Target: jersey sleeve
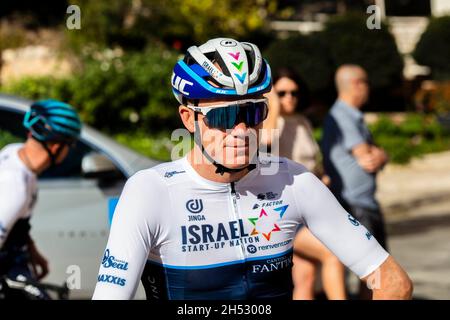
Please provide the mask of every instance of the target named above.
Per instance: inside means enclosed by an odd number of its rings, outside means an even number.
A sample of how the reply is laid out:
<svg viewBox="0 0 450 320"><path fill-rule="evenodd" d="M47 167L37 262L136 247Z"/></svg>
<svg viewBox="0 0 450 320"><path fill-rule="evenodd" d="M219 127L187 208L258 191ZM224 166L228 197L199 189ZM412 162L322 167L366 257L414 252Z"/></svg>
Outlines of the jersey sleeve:
<svg viewBox="0 0 450 320"><path fill-rule="evenodd" d="M112 222L108 242L101 263L93 298L95 300L121 300L133 298L137 288L150 250L154 244L155 209L158 201L158 193L162 190L155 190L153 175L147 171L139 172L130 178L125 185L115 210Z"/></svg>
<svg viewBox="0 0 450 320"><path fill-rule="evenodd" d="M2 171L0 174L0 249L1 249L8 236L9 233L16 222L20 217L27 202L26 189L26 184L20 172L8 171Z"/></svg>
<svg viewBox="0 0 450 320"><path fill-rule="evenodd" d="M295 177L294 190L296 194L296 201L301 213L301 217L311 232L334 254L338 257L340 261L361 278L365 277L374 271L386 260L389 255L367 229L348 213L339 203L334 196L322 182L312 174L308 172L304 172Z"/></svg>
<svg viewBox="0 0 450 320"><path fill-rule="evenodd" d="M342 137L344 147L349 151L350 151L355 147L360 144L367 142L357 124L351 118L343 116L336 117L336 119L339 130Z"/></svg>

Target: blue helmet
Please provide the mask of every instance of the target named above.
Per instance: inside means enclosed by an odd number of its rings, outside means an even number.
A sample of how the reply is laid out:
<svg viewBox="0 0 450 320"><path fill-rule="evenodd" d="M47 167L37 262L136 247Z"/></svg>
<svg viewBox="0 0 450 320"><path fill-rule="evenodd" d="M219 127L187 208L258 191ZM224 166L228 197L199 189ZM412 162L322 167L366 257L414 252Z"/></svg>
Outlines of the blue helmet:
<svg viewBox="0 0 450 320"><path fill-rule="evenodd" d="M81 121L75 109L68 104L52 99L41 100L32 104L29 111L25 115L23 124L31 133L34 138L41 142L65 142L69 143L79 139L81 128Z"/></svg>
<svg viewBox="0 0 450 320"><path fill-rule="evenodd" d="M174 68L171 81L173 94L182 105L187 100L215 99L235 97L239 99L243 96L263 94L270 91L272 84L270 66L262 57L260 51L256 45L246 42L240 42L227 38L215 38L198 47L194 45L188 49L184 59L178 61ZM219 65L220 69L216 67L214 63Z"/></svg>

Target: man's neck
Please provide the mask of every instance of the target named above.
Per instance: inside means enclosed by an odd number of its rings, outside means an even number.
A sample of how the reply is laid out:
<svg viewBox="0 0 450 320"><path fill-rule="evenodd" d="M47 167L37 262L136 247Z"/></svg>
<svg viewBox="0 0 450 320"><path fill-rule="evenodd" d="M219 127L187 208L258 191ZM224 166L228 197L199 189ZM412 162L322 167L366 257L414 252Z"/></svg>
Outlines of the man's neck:
<svg viewBox="0 0 450 320"><path fill-rule="evenodd" d="M187 159L195 171L202 177L206 179L214 182L225 183L229 183L234 182L239 180L243 177L249 172L247 168L243 170L238 172L225 172L223 175L216 173L217 167L209 161L206 158L196 146L188 154Z"/></svg>
<svg viewBox="0 0 450 320"><path fill-rule="evenodd" d="M355 99L350 96L346 95L339 95L338 98L338 100L342 101L348 105L349 106L357 110L360 110L361 107Z"/></svg>
<svg viewBox="0 0 450 320"><path fill-rule="evenodd" d="M38 175L42 172L49 167L50 162L47 155L43 152L35 150L35 149L32 145L31 147L29 142L26 142L24 146L18 151L19 159L24 163L27 168L35 174Z"/></svg>

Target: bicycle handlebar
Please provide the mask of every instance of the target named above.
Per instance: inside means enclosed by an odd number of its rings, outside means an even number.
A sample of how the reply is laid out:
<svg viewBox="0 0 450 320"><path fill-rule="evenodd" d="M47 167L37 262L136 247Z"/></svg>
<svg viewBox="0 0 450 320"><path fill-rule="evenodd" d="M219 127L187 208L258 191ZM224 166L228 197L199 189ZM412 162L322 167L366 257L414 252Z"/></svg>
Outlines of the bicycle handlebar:
<svg viewBox="0 0 450 320"><path fill-rule="evenodd" d="M4 280L7 286L12 289L20 290L29 292L29 290L26 290L27 286L31 286L44 291L48 291L48 290L56 292L58 299L63 300L67 300L69 296L69 289L65 283L61 286L56 285L47 283L43 283L36 281L28 279L11 279L6 276L1 276L0 280Z"/></svg>

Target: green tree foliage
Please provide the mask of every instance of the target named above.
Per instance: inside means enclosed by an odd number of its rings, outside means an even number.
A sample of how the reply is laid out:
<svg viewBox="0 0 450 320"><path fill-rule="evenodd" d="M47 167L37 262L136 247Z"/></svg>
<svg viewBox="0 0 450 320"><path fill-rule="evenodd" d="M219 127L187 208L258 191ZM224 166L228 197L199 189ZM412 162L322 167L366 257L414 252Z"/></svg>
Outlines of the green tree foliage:
<svg viewBox="0 0 450 320"><path fill-rule="evenodd" d="M433 77L438 80L450 80L450 15L437 18L433 18L430 22L426 30L422 35L416 46L413 56L419 64L429 66L431 69Z"/></svg>
<svg viewBox="0 0 450 320"><path fill-rule="evenodd" d="M210 38L220 35L229 36L239 38L248 34L265 26L265 18L276 9L276 1L272 0L253 0L249 1L227 0L223 1L207 0L169 0L171 3L171 8L176 8L173 12L173 17L172 30L168 31L175 35L179 34L186 37L191 34L195 34L194 42L203 42Z"/></svg>
<svg viewBox="0 0 450 320"><path fill-rule="evenodd" d="M266 17L276 10L276 0L252 0L248 1L226 0L217 1L213 0L121 0L99 1L77 0L73 3L80 6L82 19L82 29L77 31L69 30L68 35L71 43L80 49L83 44L90 43L111 47L116 45L132 48L142 48L152 41L162 40L172 45L176 40L184 42L180 45L203 42L212 37L227 36L239 38L258 31L265 26Z"/></svg>
<svg viewBox="0 0 450 320"><path fill-rule="evenodd" d="M375 142L385 149L389 155L393 163L398 163L402 164L407 163L414 157L418 157L428 153L438 152L450 149L450 132L444 129L439 123L435 117L431 115L413 114L408 114L404 121L400 123L395 123L383 114L378 121L370 126Z"/></svg>
<svg viewBox="0 0 450 320"><path fill-rule="evenodd" d="M325 28L323 32L324 41L328 44L328 51L335 68L343 64L350 63L361 65L368 73L372 89L376 90L380 88L385 88L394 85L402 79L403 60L397 49L395 41L392 35L389 31L387 25L382 24L380 29L368 29L366 25L367 16L355 14L348 14L341 16L337 16L331 19L325 24Z"/></svg>
<svg viewBox="0 0 450 320"><path fill-rule="evenodd" d="M284 67L293 68L304 80L311 91L316 92L322 91L330 86L334 71L332 62L327 51L327 47L320 35L316 34L311 34L307 36L297 35L283 40L273 41L265 51L264 54L271 66L273 72L280 68Z"/></svg>
<svg viewBox="0 0 450 320"><path fill-rule="evenodd" d="M148 37L154 34L157 38L158 24L164 29L163 18L158 16L156 9L148 8L152 14L146 19L147 26L143 27L140 23L137 23L137 18L143 17L143 13L135 12L133 6L133 0L113 0L103 1L75 0L72 4L79 5L81 13L81 30L69 30L65 29L69 43L74 49L80 50L87 45L94 45L101 48L118 46L129 47L139 49L145 47Z"/></svg>
<svg viewBox="0 0 450 320"><path fill-rule="evenodd" d="M367 16L352 13L331 18L325 25L324 30L307 35L293 35L286 39L277 40L272 42L264 52L274 70L280 67L290 67L297 71L315 97L327 104L332 102L326 99L333 98L334 86L334 72L340 65L349 63L361 65L368 73L372 93L371 100L376 106L385 105L393 98L389 94L390 88L394 88L401 83L403 66L403 60L397 49L395 42L386 25L382 24L380 29L369 30L366 25Z"/></svg>
<svg viewBox="0 0 450 320"><path fill-rule="evenodd" d="M68 102L77 108L80 112L84 121L98 128L111 133L126 131L146 130L150 132L155 132L174 127L178 122L177 103L171 92L170 85L170 78L173 67L177 59L177 54L163 48L155 47L146 50L141 53L115 54L110 50L95 54L85 62L84 67L72 77L67 79L56 79L48 77L25 79L7 85L1 88L2 92L15 94L32 99L55 98Z"/></svg>

